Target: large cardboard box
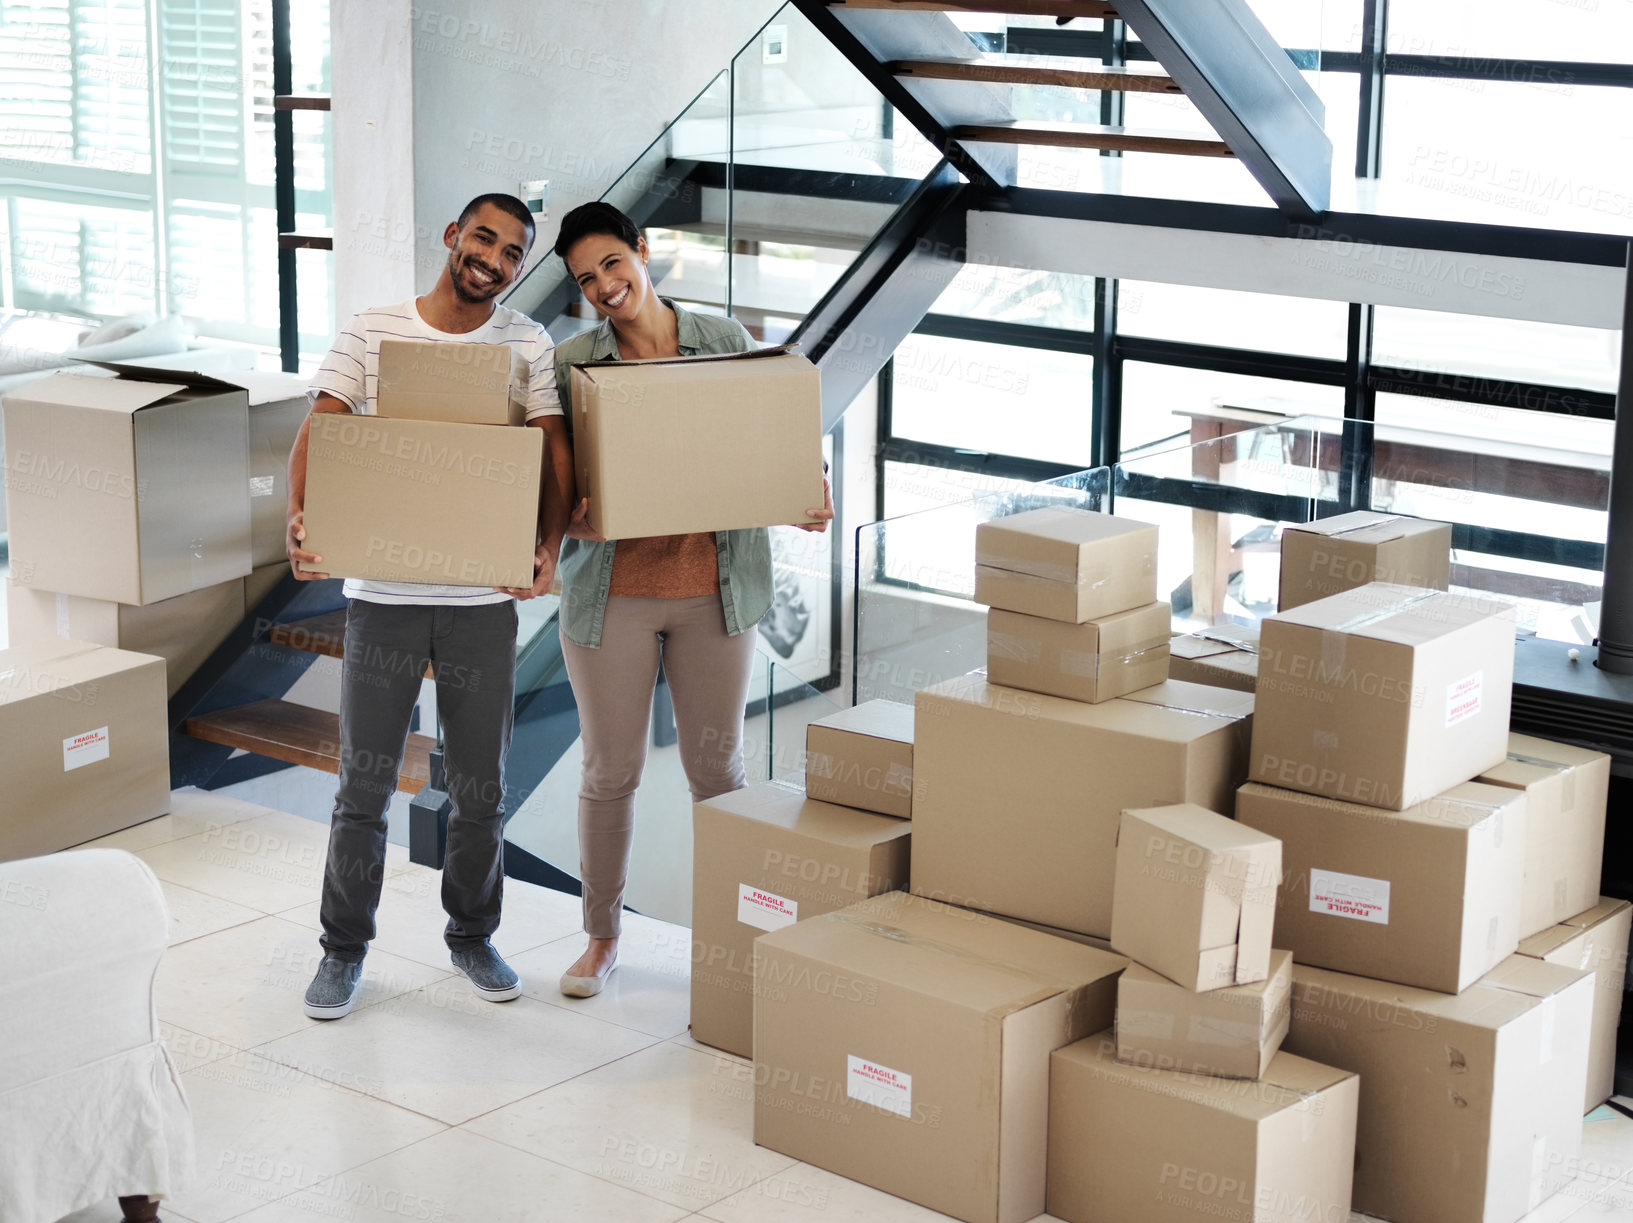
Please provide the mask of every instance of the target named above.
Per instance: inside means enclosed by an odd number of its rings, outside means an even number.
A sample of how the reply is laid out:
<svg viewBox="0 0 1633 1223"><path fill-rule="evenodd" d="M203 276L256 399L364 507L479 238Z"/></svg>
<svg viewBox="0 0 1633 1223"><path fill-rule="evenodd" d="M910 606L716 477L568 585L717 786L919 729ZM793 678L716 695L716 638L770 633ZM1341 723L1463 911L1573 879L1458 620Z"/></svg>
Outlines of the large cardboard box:
<svg viewBox="0 0 1633 1223"><path fill-rule="evenodd" d="M251 568L247 395L243 389L203 374L120 365L115 376L57 373L6 393L3 403L7 461L7 492L12 579L38 589L133 605L152 603L247 575Z"/></svg>
<svg viewBox="0 0 1633 1223"><path fill-rule="evenodd" d="M997 686L975 672L922 690L916 697L913 891L918 894L1102 938L1110 936L1116 837L1122 810L1186 802L1228 811L1236 783L1245 776L1252 695L1172 681L1097 705Z"/></svg>
<svg viewBox="0 0 1633 1223"><path fill-rule="evenodd" d="M1170 643L1169 678L1252 692L1256 690L1259 661L1260 629L1256 626L1224 625L1173 637Z"/></svg>
<svg viewBox="0 0 1633 1223"><path fill-rule="evenodd" d="M515 427L525 424L525 392L529 369L521 351L508 344L453 343L399 339L381 341L378 359L377 411L382 417Z"/></svg>
<svg viewBox="0 0 1633 1223"><path fill-rule="evenodd" d="M584 363L572 368L573 438L579 497L589 497L589 524L608 539L713 531L808 522L807 510L824 504L820 373L807 359L785 347L722 356Z"/></svg>
<svg viewBox="0 0 1633 1223"><path fill-rule="evenodd" d="M1581 1106L1592 1012L1593 986L1589 974L1515 955L1460 995L1451 996L1295 964L1292 1022L1284 1050L1359 1074L1361 1083L1353 1210L1391 1220L1443 1223L1514 1223L1574 1178L1582 1135Z"/></svg>
<svg viewBox="0 0 1633 1223"><path fill-rule="evenodd" d="M1126 519L1065 506L1041 508L982 523L977 526L975 601L992 607L1077 624L1156 602L1157 527Z"/></svg>
<svg viewBox="0 0 1633 1223"><path fill-rule="evenodd" d="M59 851L170 811L169 745L163 660L82 642L53 640L0 651L0 773L6 780L6 801L0 805L0 860L24 858Z"/></svg>
<svg viewBox="0 0 1633 1223"><path fill-rule="evenodd" d="M291 452L310 407L305 381L293 375L266 371L226 371L217 375L222 381L245 388L248 399L249 485L252 565L261 566L287 561L286 543L288 512L287 470Z"/></svg>
<svg viewBox="0 0 1633 1223"><path fill-rule="evenodd" d="M41 644L58 639L71 639L161 658L165 665L167 697L172 696L245 617L245 579L239 579L141 607L76 596L48 593L7 580L6 589L10 644L14 647Z"/></svg>
<svg viewBox="0 0 1633 1223"><path fill-rule="evenodd" d="M538 529L544 432L533 428L510 428L335 413L313 414L309 431L305 515L307 550L324 558L314 569L332 576L482 587L531 587Z"/></svg>
<svg viewBox="0 0 1633 1223"><path fill-rule="evenodd" d="M744 1057L753 1057L754 939L761 934L905 886L909 868L910 826L898 820L806 798L798 789L775 782L750 786L694 805L691 1031L696 1040Z"/></svg>
<svg viewBox="0 0 1633 1223"><path fill-rule="evenodd" d="M807 728L805 790L810 797L904 819L911 817L913 762L913 706L881 699L867 701L810 723Z"/></svg>
<svg viewBox="0 0 1633 1223"><path fill-rule="evenodd" d="M1520 916L1520 937L1525 938L1593 907L1599 897L1611 757L1601 753L1519 734L1509 734L1507 759L1481 774L1478 781L1525 790L1527 818L1525 877Z"/></svg>
<svg viewBox="0 0 1633 1223"><path fill-rule="evenodd" d="M1260 1079L1286 1036L1289 1023L1292 957L1288 951L1272 951L1268 977L1256 983L1196 993L1135 962L1119 978L1116 1026L1117 1060L1134 1065L1231 1078Z"/></svg>
<svg viewBox="0 0 1633 1223"><path fill-rule="evenodd" d="M1167 680L1171 611L1167 602L1154 604L1076 624L992 608L988 613L986 658L989 678L994 683L1096 704Z"/></svg>
<svg viewBox="0 0 1633 1223"><path fill-rule="evenodd" d="M1461 991L1516 949L1526 840L1524 792L1469 781L1399 813L1252 784L1243 787L1237 796L1237 821L1281 839L1283 875L1275 927L1276 939L1301 963L1452 993Z"/></svg>
<svg viewBox="0 0 1633 1223"><path fill-rule="evenodd" d="M1193 990L1202 991L1260 982L1269 975L1272 930L1281 871L1281 848L1278 840L1193 803L1123 811L1117 840L1111 935L1113 949Z"/></svg>
<svg viewBox="0 0 1633 1223"><path fill-rule="evenodd" d="M1511 606L1446 593L1375 583L1276 615L1262 624L1257 713L1254 723L1251 780L1395 810L1421 802L1500 763L1506 755L1514 654L1514 610Z"/></svg>
<svg viewBox="0 0 1633 1223"><path fill-rule="evenodd" d="M755 1009L755 1143L971 1223L1021 1223L1044 1211L1051 1051L1110 1024L1122 958L961 909L897 892L762 935Z"/></svg>
<svg viewBox="0 0 1633 1223"><path fill-rule="evenodd" d="M1286 610L1376 581L1447 591L1450 578L1451 524L1365 510L1285 527L1281 538L1279 610Z"/></svg>
<svg viewBox="0 0 1633 1223"><path fill-rule="evenodd" d="M1257 1223L1345 1223L1350 1208L1359 1084L1354 1074L1283 1053L1273 1057L1260 1081L1232 1080L1119 1063L1109 1031L1058 1050L1051 1059L1047 1211L1067 1223L1192 1223L1199 1219L1223 1219Z"/></svg>
<svg viewBox="0 0 1633 1223"><path fill-rule="evenodd" d="M1606 898L1592 908L1522 941L1517 954L1594 973L1594 1005L1587 1081L1583 1111L1588 1112L1614 1094L1617 1036L1625 986L1630 927L1633 917L1633 906L1626 901Z"/></svg>

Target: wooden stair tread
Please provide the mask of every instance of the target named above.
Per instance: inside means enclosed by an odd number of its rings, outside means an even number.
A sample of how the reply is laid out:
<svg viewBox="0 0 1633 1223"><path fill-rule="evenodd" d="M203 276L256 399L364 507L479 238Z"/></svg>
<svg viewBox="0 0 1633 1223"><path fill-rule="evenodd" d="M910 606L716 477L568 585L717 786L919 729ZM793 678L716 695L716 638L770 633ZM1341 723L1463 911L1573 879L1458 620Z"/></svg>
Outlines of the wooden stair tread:
<svg viewBox="0 0 1633 1223"><path fill-rule="evenodd" d="M896 75L904 78L1053 86L1106 91L1183 94L1182 88L1166 73L1149 69L1086 64L1083 60L1064 56L987 54L965 60L900 60L888 62L885 68Z"/></svg>
<svg viewBox="0 0 1633 1223"><path fill-rule="evenodd" d="M271 643L298 650L336 658L343 658L347 612L342 609L315 617L274 625L268 632L268 639ZM429 664L425 671L425 678L434 678L433 669Z"/></svg>
<svg viewBox="0 0 1633 1223"><path fill-rule="evenodd" d="M338 774L339 758L339 715L276 699L266 699L186 719L184 733L198 739L248 751L267 757ZM429 781L429 754L435 747L435 740L422 734L409 734L397 790L417 794Z"/></svg>
<svg viewBox="0 0 1633 1223"><path fill-rule="evenodd" d="M1056 147L1112 149L1128 152L1154 152L1198 156L1232 157L1234 153L1218 137L1097 125L1016 121L1003 123L957 125L950 133L955 139Z"/></svg>
<svg viewBox="0 0 1633 1223"><path fill-rule="evenodd" d="M844 9L930 11L1000 14L1014 16L1045 16L1094 19L1117 19L1114 5L1104 0L830 0L830 7L837 10Z"/></svg>

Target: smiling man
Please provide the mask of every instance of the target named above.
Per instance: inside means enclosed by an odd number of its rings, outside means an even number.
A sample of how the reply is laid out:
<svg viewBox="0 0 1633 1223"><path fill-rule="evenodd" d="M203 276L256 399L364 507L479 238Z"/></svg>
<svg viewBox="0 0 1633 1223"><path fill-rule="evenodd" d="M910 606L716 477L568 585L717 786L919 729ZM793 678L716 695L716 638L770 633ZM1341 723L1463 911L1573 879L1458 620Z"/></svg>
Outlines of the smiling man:
<svg viewBox="0 0 1633 1223"><path fill-rule="evenodd" d="M387 842L385 809L395 790L411 718L428 665L435 679L451 811L441 889L451 961L482 997L499 1003L519 996L519 980L488 941L499 925L502 891L504 762L511 735L517 614L514 601L547 591L570 514L573 487L570 447L555 383L552 341L541 325L495 300L520 277L535 228L525 204L510 195L490 194L473 199L443 234L449 255L430 293L399 304L364 311L347 322L309 386L313 412L377 413L379 342L388 338L454 343L505 343L520 351L529 366L526 424L545 430L547 458L533 588L521 590L346 580L348 606L340 716L340 768L321 901L323 959L305 997L305 1013L316 1019L337 1019L352 1010L381 892ZM299 434L290 459L287 551L297 578L323 578L321 555L306 551L303 518L309 417Z"/></svg>

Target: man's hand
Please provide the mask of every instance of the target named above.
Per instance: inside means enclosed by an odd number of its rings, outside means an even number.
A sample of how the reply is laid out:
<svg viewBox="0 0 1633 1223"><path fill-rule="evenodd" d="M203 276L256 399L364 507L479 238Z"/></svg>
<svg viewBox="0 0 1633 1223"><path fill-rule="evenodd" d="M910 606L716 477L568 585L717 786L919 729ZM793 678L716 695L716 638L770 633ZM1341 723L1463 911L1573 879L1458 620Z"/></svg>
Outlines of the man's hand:
<svg viewBox="0 0 1633 1223"><path fill-rule="evenodd" d="M594 542L606 542L605 538L588 524L588 515L589 499L585 496L574 509L566 531L567 537Z"/></svg>
<svg viewBox="0 0 1633 1223"><path fill-rule="evenodd" d="M549 593L553 582L557 566L556 561L558 549L547 544L540 544L535 553L535 578L532 587L506 588L495 588L506 594L523 601Z"/></svg>
<svg viewBox="0 0 1633 1223"><path fill-rule="evenodd" d="M286 536L286 552L296 579L304 581L326 579L331 575L324 572L313 572L302 569L302 565L313 565L322 563L322 557L306 550L301 546L304 542L306 535L303 522L304 512L299 510L289 518Z"/></svg>
<svg viewBox="0 0 1633 1223"><path fill-rule="evenodd" d="M829 480L824 476L824 506L820 509L806 509L807 516L814 521L792 524L803 530L819 533L826 532L828 524L835 516L835 512L831 494L831 486Z"/></svg>

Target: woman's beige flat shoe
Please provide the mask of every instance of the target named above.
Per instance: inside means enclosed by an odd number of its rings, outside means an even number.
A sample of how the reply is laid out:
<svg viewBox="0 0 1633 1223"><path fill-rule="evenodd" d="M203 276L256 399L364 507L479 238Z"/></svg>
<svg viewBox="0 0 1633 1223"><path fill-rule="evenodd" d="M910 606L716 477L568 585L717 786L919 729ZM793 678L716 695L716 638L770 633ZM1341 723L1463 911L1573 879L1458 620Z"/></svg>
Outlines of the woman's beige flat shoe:
<svg viewBox="0 0 1633 1223"><path fill-rule="evenodd" d="M594 996L600 993L611 974L617 967L616 955L600 976L578 976L566 973L560 978L560 989L562 994L569 997L586 998Z"/></svg>

